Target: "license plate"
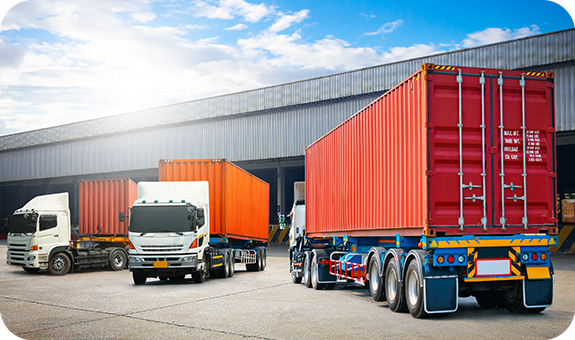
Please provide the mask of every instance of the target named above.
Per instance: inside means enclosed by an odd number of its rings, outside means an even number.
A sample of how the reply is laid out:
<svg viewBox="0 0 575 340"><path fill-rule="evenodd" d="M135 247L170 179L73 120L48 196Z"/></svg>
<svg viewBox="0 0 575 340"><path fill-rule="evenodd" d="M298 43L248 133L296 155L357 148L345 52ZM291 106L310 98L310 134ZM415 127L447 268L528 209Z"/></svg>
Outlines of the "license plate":
<svg viewBox="0 0 575 340"><path fill-rule="evenodd" d="M508 276L512 275L511 266L511 259L486 259L484 260L478 259L475 264L476 270L476 276Z"/></svg>
<svg viewBox="0 0 575 340"><path fill-rule="evenodd" d="M168 268L168 261L154 261L154 268Z"/></svg>

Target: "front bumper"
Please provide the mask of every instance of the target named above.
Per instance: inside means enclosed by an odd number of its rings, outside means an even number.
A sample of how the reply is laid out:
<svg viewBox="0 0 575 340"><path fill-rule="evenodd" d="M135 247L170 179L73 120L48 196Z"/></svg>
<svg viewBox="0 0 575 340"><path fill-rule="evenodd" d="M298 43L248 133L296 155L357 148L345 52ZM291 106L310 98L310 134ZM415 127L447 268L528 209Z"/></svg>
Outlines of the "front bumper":
<svg viewBox="0 0 575 340"><path fill-rule="evenodd" d="M157 275L171 273L189 273L197 271L200 266L200 262L197 254L165 255L141 255L129 254L129 267L130 271L138 271L143 270L153 275Z"/></svg>
<svg viewBox="0 0 575 340"><path fill-rule="evenodd" d="M32 268L47 269L47 261L40 262L40 259L46 260L46 256L39 256L38 251L13 251L9 250L7 253L7 264L14 265L22 267Z"/></svg>

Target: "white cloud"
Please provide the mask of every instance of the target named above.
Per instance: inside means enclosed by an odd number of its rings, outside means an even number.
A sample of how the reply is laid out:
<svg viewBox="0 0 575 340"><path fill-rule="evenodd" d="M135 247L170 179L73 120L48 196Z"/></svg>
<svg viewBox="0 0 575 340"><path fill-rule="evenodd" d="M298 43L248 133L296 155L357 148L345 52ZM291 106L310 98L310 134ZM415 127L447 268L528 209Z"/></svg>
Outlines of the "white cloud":
<svg viewBox="0 0 575 340"><path fill-rule="evenodd" d="M244 24L240 23L236 25L231 27L225 28L223 29L226 30L233 30L238 31L243 30L248 28L248 26Z"/></svg>
<svg viewBox="0 0 575 340"><path fill-rule="evenodd" d="M4 34L0 39L0 123L0 135L128 112L266 86L427 55L469 46L538 33L539 29L533 26L519 29L489 29L471 34L459 43L416 44L411 46L397 46L386 49L358 46L332 35L311 39L300 30L286 33L286 29L303 22L311 13L306 9L288 13L276 12L275 7L238 0L196 2L183 23L172 26L159 26L147 21L154 17L151 5L140 0L102 0L79 3L75 0L28 0L12 9L4 19L0 30L31 29L42 30L51 37L47 41L35 40L14 34ZM267 28L246 35L235 42L223 43L227 31L247 29L247 23L259 21ZM204 5L206 11L204 17L221 18L229 16L246 22L215 31L219 24L193 18ZM401 23L397 21L381 26L380 33L396 29Z"/></svg>
<svg viewBox="0 0 575 340"><path fill-rule="evenodd" d="M194 2L194 6L190 7L186 12L191 13L197 17L204 17L212 19L224 19L229 20L239 16L251 23L255 23L274 12L274 6L266 6L264 3L256 4L249 3L243 0L220 0L216 2L212 1L203 1L199 0Z"/></svg>
<svg viewBox="0 0 575 340"><path fill-rule="evenodd" d="M295 23L299 23L308 17L309 10L305 9L291 15L286 15L280 12L279 14L279 18L269 29L270 31L277 32L281 31L289 27Z"/></svg>
<svg viewBox="0 0 575 340"><path fill-rule="evenodd" d="M469 34L467 38L463 40L461 46L466 48L495 43L508 40L521 38L542 33L537 25L533 25L531 26L513 30L509 29L493 28L487 28L487 29Z"/></svg>
<svg viewBox="0 0 575 340"><path fill-rule="evenodd" d="M372 32L364 33L367 35L372 36L380 34L385 34L390 33L396 29L403 24L403 21L400 19L397 20L389 23L385 23L379 30Z"/></svg>

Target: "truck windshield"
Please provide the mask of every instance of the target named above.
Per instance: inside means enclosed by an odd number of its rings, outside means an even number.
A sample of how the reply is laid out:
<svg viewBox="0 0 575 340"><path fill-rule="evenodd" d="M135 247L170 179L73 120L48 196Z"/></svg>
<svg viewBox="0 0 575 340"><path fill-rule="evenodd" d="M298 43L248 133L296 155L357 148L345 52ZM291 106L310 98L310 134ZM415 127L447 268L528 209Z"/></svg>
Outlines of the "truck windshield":
<svg viewBox="0 0 575 340"><path fill-rule="evenodd" d="M36 233L36 227L37 215L31 214L17 214L12 216L12 220L11 220L9 232L12 233Z"/></svg>
<svg viewBox="0 0 575 340"><path fill-rule="evenodd" d="M134 232L180 232L191 231L190 224L192 216L188 211L186 205L174 206L136 206L132 207L131 214L129 231Z"/></svg>

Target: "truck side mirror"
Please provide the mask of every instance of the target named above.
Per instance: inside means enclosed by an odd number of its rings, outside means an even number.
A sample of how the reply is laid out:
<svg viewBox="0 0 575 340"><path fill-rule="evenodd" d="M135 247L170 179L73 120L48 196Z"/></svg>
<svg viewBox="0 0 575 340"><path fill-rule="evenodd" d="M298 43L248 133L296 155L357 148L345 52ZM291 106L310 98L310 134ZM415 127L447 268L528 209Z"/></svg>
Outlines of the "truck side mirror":
<svg viewBox="0 0 575 340"><path fill-rule="evenodd" d="M121 211L120 213L119 211L119 221L121 222L125 222L125 212Z"/></svg>
<svg viewBox="0 0 575 340"><path fill-rule="evenodd" d="M202 208L198 208L197 212L197 216L198 218L202 218L202 220L205 216L204 215L204 209Z"/></svg>
<svg viewBox="0 0 575 340"><path fill-rule="evenodd" d="M203 217L201 218L197 218L196 221L196 226L198 227L202 227L205 223L205 219Z"/></svg>

